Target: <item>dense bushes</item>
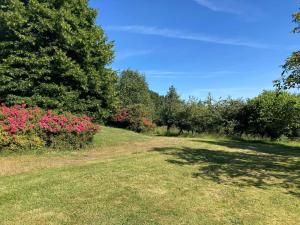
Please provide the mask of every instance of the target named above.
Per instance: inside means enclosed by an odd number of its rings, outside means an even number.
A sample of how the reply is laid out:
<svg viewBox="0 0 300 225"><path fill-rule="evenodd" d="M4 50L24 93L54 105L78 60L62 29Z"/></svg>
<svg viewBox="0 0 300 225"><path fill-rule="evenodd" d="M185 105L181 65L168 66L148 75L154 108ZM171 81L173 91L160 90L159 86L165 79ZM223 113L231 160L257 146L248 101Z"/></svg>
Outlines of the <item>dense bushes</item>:
<svg viewBox="0 0 300 225"><path fill-rule="evenodd" d="M13 150L36 149L44 147L55 148L66 148L75 149L84 147L91 142L94 135L99 128L98 125L93 124L90 117L84 116L77 116L67 113L58 115L51 111L45 111L39 108L28 108L24 105L17 105L12 107L8 107L5 105L0 105L0 150Z"/></svg>
<svg viewBox="0 0 300 225"><path fill-rule="evenodd" d="M242 115L239 116L239 124L241 132L257 135L266 136L270 137L274 139L279 138L282 134L289 137L298 136L297 131L300 127L300 96L294 95L284 92L279 93L270 91L265 91L260 95L251 100L249 100L246 106L242 110Z"/></svg>
<svg viewBox="0 0 300 225"><path fill-rule="evenodd" d="M132 106L125 108L120 109L112 118L112 123L116 126L121 128L125 128L138 132L146 132L152 130L154 127L154 125L150 119L148 119L147 112L143 107L143 105L139 105L137 104Z"/></svg>
<svg viewBox="0 0 300 225"><path fill-rule="evenodd" d="M174 127L178 128L180 134L185 131L195 133L215 133L229 135L249 135L265 137L276 139L282 136L295 137L299 137L300 121L300 96L284 92L266 91L254 98L246 101L239 99L229 99L214 101L210 95L205 101L199 101L192 98L187 101L180 100L173 86L164 99L164 104L161 110L161 120L167 128Z"/></svg>

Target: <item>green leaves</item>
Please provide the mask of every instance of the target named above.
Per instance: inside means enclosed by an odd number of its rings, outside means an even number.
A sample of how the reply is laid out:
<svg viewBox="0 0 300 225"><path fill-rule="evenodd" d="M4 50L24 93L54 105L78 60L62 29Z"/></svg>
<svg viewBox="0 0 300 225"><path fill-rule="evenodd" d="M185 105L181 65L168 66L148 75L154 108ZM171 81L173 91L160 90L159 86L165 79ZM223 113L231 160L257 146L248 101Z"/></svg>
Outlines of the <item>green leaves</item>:
<svg viewBox="0 0 300 225"><path fill-rule="evenodd" d="M101 27L96 25L96 11L88 7L88 0L52 0L48 1L40 0L32 0L25 3L20 0L6 0L1 4L0 19L0 100L12 104L22 101L28 104L48 108L88 114L99 120L105 119L117 105L116 83L117 79L116 73L105 67L113 61L113 44L108 41Z"/></svg>
<svg viewBox="0 0 300 225"><path fill-rule="evenodd" d="M176 125L177 123L178 115L181 110L182 104L182 102L174 86L171 86L166 96L165 95L162 111L162 115L161 116L163 124L167 126L169 133L169 131L171 127Z"/></svg>
<svg viewBox="0 0 300 225"><path fill-rule="evenodd" d="M145 117L149 118L153 117L154 106L148 85L144 76L137 71L128 70L124 70L120 75L119 81L118 84L118 89L120 97L121 103L121 107L126 108L130 107L134 107L137 105L141 105L144 109L143 111L147 112L147 116L146 114Z"/></svg>
<svg viewBox="0 0 300 225"><path fill-rule="evenodd" d="M273 91L265 91L260 95L249 102L247 106L248 112L248 127L245 131L255 134L259 134L268 136L273 138L277 138L283 135L292 136L295 131L300 128L300 100L299 96L290 94L286 92L282 92L278 93Z"/></svg>
<svg viewBox="0 0 300 225"><path fill-rule="evenodd" d="M274 85L279 89L281 89L300 88L300 51L297 51L292 53L292 55L288 58L283 66L283 71L282 75L281 80L278 80L274 81ZM299 33L300 31L300 12L298 12L293 15L294 20L293 21L298 25L294 28L293 32L295 33Z"/></svg>

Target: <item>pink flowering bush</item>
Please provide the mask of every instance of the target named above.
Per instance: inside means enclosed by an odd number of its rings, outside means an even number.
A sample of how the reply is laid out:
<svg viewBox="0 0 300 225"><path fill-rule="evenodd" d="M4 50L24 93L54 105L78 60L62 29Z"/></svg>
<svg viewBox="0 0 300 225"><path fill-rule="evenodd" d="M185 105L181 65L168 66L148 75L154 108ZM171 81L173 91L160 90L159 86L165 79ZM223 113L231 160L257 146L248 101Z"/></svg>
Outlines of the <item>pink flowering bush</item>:
<svg viewBox="0 0 300 225"><path fill-rule="evenodd" d="M123 108L113 115L112 119L113 125L117 126L118 127L125 128L138 132L147 132L153 129L154 129L154 125L151 120L147 118L147 112L139 105L135 105L135 106L127 108Z"/></svg>
<svg viewBox="0 0 300 225"><path fill-rule="evenodd" d="M11 107L7 107L6 105L2 104L0 107L0 127L3 131L8 133L8 134L12 135L16 134L20 132L27 132L33 129L34 128L37 121L40 116L42 111L38 108L32 108L26 109L25 105L20 106L18 105Z"/></svg>
<svg viewBox="0 0 300 225"><path fill-rule="evenodd" d="M26 105L18 105L10 107L3 104L0 107L0 149L8 149L12 150L32 148L48 147L53 148L69 148L76 149L84 147L92 141L93 137L99 129L99 126L93 123L91 118L86 116L76 116L69 113L61 114L57 114L51 111L45 111L39 108L27 108Z"/></svg>

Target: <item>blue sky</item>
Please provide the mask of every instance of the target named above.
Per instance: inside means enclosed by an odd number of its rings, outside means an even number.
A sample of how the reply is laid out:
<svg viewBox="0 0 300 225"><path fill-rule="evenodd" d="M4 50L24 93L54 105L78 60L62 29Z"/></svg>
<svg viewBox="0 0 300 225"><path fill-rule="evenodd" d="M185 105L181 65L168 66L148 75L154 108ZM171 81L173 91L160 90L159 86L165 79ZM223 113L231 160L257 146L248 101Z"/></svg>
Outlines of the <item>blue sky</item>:
<svg viewBox="0 0 300 225"><path fill-rule="evenodd" d="M265 89L272 89L272 81L281 75L281 66L292 51L299 48L299 37L291 32L294 26L291 15L300 7L299 0L146 0L91 0L90 5L100 11L96 22L103 27L109 39L115 42L116 57L112 67L117 70L122 70L127 68L139 70L145 74L151 89L164 95L170 85L174 85L183 98L187 98L192 95L204 99L210 91L215 98L228 96L248 98L256 95Z"/></svg>

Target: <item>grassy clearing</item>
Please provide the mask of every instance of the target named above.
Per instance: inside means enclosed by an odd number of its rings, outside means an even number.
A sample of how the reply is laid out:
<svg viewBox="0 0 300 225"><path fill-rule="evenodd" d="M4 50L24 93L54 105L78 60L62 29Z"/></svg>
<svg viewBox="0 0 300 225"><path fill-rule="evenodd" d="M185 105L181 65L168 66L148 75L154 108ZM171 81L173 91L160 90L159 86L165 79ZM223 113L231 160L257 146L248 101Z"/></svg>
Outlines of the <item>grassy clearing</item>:
<svg viewBox="0 0 300 225"><path fill-rule="evenodd" d="M113 128L105 127L101 127L101 132L96 135L94 139L94 143L95 147L109 146L127 143L131 142L144 141L151 139L151 137L149 136L144 135L140 134L130 131L122 129Z"/></svg>
<svg viewBox="0 0 300 225"><path fill-rule="evenodd" d="M106 128L96 139L96 143L103 145L88 151L59 156L16 156L0 158L0 224L126 224L130 225L153 224L260 224L300 224L300 144L294 143L292 147L285 144L268 144L253 142L230 141L225 139L201 138L180 138L148 137L116 129ZM11 161L10 166L4 166L4 161ZM18 169L11 165L22 164Z"/></svg>

